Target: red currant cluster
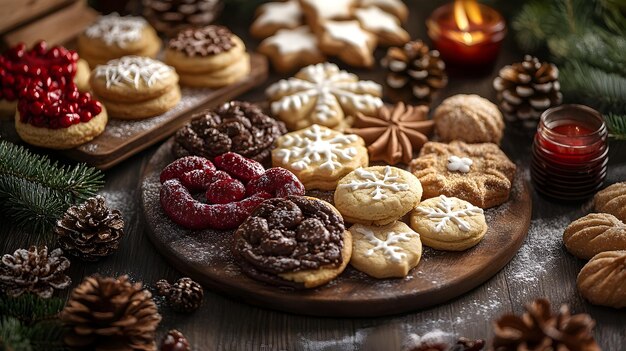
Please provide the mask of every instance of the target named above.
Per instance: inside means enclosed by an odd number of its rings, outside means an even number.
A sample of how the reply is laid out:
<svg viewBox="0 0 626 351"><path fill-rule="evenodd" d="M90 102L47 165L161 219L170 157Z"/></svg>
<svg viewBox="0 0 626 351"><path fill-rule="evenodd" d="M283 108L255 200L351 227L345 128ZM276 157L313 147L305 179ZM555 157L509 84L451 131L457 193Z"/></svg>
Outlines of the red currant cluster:
<svg viewBox="0 0 626 351"><path fill-rule="evenodd" d="M35 44L31 50L26 50L26 46L22 43L17 45L6 52L0 58L0 99L14 101L20 97L20 93L29 82L35 78L45 80L48 78L62 83L71 82L76 74L78 55L75 51L72 51L60 46L56 46L49 49L45 41L41 41Z"/></svg>
<svg viewBox="0 0 626 351"><path fill-rule="evenodd" d="M66 128L81 122L87 122L102 112L102 106L100 102L92 99L91 94L79 92L75 84L71 81L64 84L48 77L44 79L39 78L31 80L27 86L25 86L20 94L20 99L18 103L18 110L20 114L20 121L24 123L29 123L37 127L45 127L53 129Z"/></svg>

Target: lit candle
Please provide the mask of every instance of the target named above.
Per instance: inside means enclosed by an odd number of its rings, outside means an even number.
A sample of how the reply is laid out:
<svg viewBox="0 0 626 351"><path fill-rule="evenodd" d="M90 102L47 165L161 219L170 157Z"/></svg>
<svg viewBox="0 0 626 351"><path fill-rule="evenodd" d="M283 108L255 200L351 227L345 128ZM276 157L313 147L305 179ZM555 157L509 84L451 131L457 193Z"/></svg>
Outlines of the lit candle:
<svg viewBox="0 0 626 351"><path fill-rule="evenodd" d="M494 62L499 52L502 41L506 34L506 27L503 17L495 10L485 5L479 4L474 0L456 0L455 2L444 5L436 9L427 20L428 34L434 45L440 52L442 57L446 63L455 66L486 66Z"/></svg>

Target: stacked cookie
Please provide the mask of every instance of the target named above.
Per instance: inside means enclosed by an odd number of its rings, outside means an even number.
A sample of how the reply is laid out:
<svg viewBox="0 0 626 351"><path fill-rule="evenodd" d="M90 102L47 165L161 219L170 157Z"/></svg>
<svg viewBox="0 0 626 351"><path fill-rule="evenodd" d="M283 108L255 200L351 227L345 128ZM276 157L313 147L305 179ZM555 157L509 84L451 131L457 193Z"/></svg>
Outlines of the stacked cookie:
<svg viewBox="0 0 626 351"><path fill-rule="evenodd" d="M175 37L169 41L165 54L165 62L174 67L180 76L180 81L182 85L193 87L199 87L218 88L232 84L248 76L250 69L250 58L246 51L243 41L226 28L221 26L211 25L199 28L191 28L183 30Z"/></svg>
<svg viewBox="0 0 626 351"><path fill-rule="evenodd" d="M135 56L126 56L119 59L111 60L107 64L98 66L92 71L90 82L94 95L98 97L107 108L112 117L123 119L140 119L160 115L177 105L181 97L180 89L178 85L178 76L173 68L151 58Z"/></svg>

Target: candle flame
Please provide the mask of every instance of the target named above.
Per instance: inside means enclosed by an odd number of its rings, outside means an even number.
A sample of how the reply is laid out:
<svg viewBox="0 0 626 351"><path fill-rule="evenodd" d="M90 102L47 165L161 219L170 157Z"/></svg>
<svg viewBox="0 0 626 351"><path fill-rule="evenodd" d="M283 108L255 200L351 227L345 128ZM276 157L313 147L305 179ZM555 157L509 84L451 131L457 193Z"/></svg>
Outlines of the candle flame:
<svg viewBox="0 0 626 351"><path fill-rule="evenodd" d="M469 32L470 28L470 23L479 25L483 23L483 18L478 3L474 0L455 0L454 7L454 19L457 26L462 32L461 38L466 45L472 44L475 40L474 36Z"/></svg>

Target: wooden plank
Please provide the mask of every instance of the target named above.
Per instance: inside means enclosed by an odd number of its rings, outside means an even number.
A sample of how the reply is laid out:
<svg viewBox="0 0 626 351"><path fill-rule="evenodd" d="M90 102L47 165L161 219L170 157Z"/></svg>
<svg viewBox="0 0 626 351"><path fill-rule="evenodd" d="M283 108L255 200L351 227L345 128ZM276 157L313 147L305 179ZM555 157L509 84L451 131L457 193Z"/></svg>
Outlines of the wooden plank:
<svg viewBox="0 0 626 351"><path fill-rule="evenodd" d="M77 0L0 0L0 22L0 33L4 32L18 25L22 24L46 13L47 12L64 5L68 5Z"/></svg>

